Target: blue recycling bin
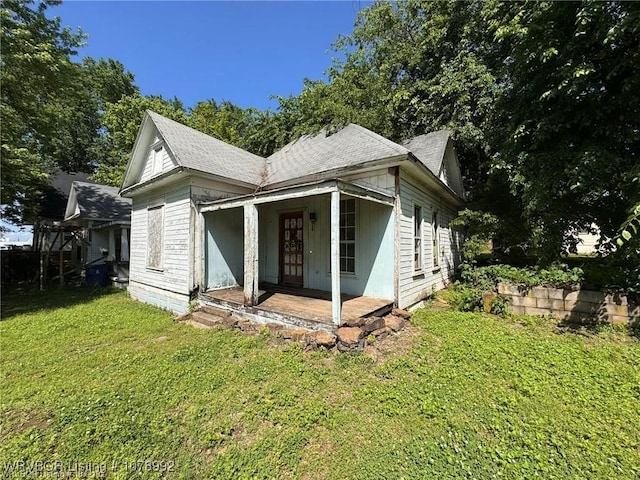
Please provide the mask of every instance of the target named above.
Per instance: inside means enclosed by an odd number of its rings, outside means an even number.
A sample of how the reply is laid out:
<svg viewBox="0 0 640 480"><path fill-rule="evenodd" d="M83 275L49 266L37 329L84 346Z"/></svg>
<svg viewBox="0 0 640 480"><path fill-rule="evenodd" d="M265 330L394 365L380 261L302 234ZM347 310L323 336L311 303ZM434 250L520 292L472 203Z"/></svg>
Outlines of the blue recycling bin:
<svg viewBox="0 0 640 480"><path fill-rule="evenodd" d="M109 265L105 264L101 264L99 265L92 265L86 267L86 284L89 286L107 286L109 281Z"/></svg>

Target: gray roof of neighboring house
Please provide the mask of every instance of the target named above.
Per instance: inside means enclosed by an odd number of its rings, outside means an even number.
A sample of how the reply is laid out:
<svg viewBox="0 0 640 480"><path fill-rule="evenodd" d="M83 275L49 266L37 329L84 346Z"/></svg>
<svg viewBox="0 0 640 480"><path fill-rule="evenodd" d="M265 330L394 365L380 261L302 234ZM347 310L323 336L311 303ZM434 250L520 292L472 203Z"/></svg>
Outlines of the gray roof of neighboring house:
<svg viewBox="0 0 640 480"><path fill-rule="evenodd" d="M150 117L180 166L227 178L257 185L261 183L265 160L261 157L229 144L151 111L146 111Z"/></svg>
<svg viewBox="0 0 640 480"><path fill-rule="evenodd" d="M56 170L50 174L49 180L49 184L44 190L43 195L39 203L39 216L43 218L64 220L65 210L67 203L70 189L74 181L88 181L90 174L79 172L64 172L60 170Z"/></svg>
<svg viewBox="0 0 640 480"><path fill-rule="evenodd" d="M443 160L445 155L445 151L450 135L448 131L444 130L433 132L415 137L405 141L401 144L412 152L414 156L424 164L437 177L439 176Z"/></svg>
<svg viewBox="0 0 640 480"><path fill-rule="evenodd" d="M97 184L74 181L71 188L75 191L75 200L79 208L80 212L79 216L72 217L87 220L121 221L129 222L131 218L131 199L120 197L118 188Z"/></svg>
<svg viewBox="0 0 640 480"><path fill-rule="evenodd" d="M316 135L306 135L290 143L270 156L267 161L267 184L272 184L346 167L355 166L372 161L409 154L409 150L363 127L354 124L350 124L335 133L330 135L323 131Z"/></svg>

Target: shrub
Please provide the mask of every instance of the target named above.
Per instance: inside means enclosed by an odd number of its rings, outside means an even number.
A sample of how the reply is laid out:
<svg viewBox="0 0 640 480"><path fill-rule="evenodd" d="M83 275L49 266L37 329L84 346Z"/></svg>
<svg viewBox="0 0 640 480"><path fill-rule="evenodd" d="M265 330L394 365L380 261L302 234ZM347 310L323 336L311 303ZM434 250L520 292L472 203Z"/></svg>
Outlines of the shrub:
<svg viewBox="0 0 640 480"><path fill-rule="evenodd" d="M453 287L450 302L455 309L461 311L482 311L482 295L483 289L458 282L456 282Z"/></svg>
<svg viewBox="0 0 640 480"><path fill-rule="evenodd" d="M584 273L579 267L570 269L564 264L557 264L545 268L531 267L519 268L502 264L473 268L466 263L460 266L461 279L465 282L483 290L495 290L496 285L501 282L521 285L528 288L535 286L548 286L560 288L574 286L582 281Z"/></svg>

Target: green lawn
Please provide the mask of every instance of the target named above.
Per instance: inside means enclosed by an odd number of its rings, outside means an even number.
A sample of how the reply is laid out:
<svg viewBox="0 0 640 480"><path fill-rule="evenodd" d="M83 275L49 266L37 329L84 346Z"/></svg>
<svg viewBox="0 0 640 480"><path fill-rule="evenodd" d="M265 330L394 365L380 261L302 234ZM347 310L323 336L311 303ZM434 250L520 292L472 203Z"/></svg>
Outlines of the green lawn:
<svg viewBox="0 0 640 480"><path fill-rule="evenodd" d="M125 293L82 289L29 295L4 295L0 328L1 403L0 466L60 461L65 469L88 467L96 478L131 478L130 467L142 478L160 478L165 468L164 478L365 478L574 478L631 479L640 477L640 343L620 332L604 332L596 336L557 334L551 321L524 317L504 319L487 315L423 310L412 319L413 326L398 336L383 341L375 360L366 355L334 355L329 352L303 353L299 347L276 345L266 337L247 337L234 330L199 330L185 324L176 324L167 312L129 300Z"/></svg>

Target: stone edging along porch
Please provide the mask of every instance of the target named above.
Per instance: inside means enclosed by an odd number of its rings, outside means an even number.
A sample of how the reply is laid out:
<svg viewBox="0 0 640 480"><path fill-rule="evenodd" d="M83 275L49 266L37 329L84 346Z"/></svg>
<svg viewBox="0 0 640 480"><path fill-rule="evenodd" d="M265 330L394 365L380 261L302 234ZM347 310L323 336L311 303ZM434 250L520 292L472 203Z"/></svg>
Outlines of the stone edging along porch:
<svg viewBox="0 0 640 480"><path fill-rule="evenodd" d="M193 312L178 316L175 321L185 321L199 328L236 328L247 334L265 334L279 341L287 343L299 343L304 347L305 351L323 348L340 352L358 351L363 350L366 345L381 340L389 335L403 330L411 314L403 309L394 309L391 314L380 317L375 316L351 320L344 323L334 331L328 331L320 329L292 328L279 323L256 323L244 318L239 318L228 311L204 305Z"/></svg>
<svg viewBox="0 0 640 480"><path fill-rule="evenodd" d="M542 315L551 315L568 323L587 324L597 324L608 323L614 325L621 325L636 326L640 325L640 303L630 295L618 294L608 294L603 292L578 289L574 290L545 287L534 287L529 289L516 285L501 283L497 285L497 292L484 292L483 297L485 310L489 308L494 298L499 295L508 299L510 311L517 314Z"/></svg>

